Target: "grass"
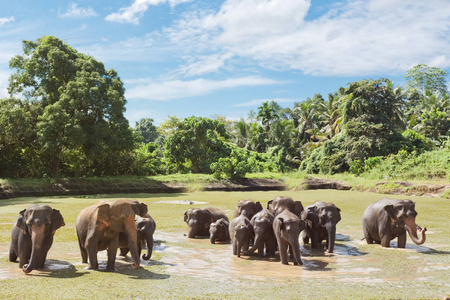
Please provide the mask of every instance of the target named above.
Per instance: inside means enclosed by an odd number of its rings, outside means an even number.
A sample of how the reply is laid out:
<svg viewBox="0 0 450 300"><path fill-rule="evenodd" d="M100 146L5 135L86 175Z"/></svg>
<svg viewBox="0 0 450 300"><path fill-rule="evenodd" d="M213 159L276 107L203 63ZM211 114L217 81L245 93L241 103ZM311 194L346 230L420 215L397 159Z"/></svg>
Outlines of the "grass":
<svg viewBox="0 0 450 300"><path fill-rule="evenodd" d="M413 299L441 299L445 296L450 296L450 252L448 218L450 211L448 200L439 198L397 196L414 200L418 212L417 223L428 228L427 242L421 246L415 246L408 237L407 249L384 249L377 245L367 245L362 242L361 215L368 205L385 195L350 191L316 191L248 192L204 192L169 194L106 195L100 196L21 198L0 200L0 299L103 299L107 298L122 299L279 299L283 298L334 299L383 299L390 298ZM264 259L244 256L240 259L231 255L231 246L222 244L210 245L208 239L187 239L184 235L187 227L183 220L183 212L190 207L177 201L186 200L208 202L194 207L214 206L224 210L230 218L238 200L250 198L264 204L278 195L290 196L306 205L318 200L333 202L342 210L342 219L338 226L338 233L347 238L337 241L335 254L331 255L302 246L304 266L282 266L278 258ZM157 224L156 236L157 244L149 263L143 263L140 269L133 271L128 260L117 259L115 273L89 270L81 262L75 231L75 220L79 211L101 199L113 200L119 198L136 199L147 204L150 212ZM49 253L45 269L24 276L17 263L7 262L11 227L19 211L33 203L46 203L62 212L67 225L56 232L54 244ZM105 254L99 253L99 261L106 261Z"/></svg>

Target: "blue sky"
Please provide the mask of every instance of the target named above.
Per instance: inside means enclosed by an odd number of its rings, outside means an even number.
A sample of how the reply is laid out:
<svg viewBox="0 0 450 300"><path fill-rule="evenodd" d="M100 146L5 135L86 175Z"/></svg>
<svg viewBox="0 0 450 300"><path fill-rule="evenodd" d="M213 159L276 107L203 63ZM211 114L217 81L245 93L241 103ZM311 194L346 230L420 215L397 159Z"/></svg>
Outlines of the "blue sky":
<svg viewBox="0 0 450 300"><path fill-rule="evenodd" d="M284 107L292 107L294 103L321 93L324 97L355 80L389 78L397 85L404 85L404 73L419 63L450 70L450 0L348 0L336 1L314 0L135 0L122 1L112 0L39 1L33 0L10 1L0 1L0 97L7 97L8 78L12 71L8 65L11 57L22 53L22 40L35 40L45 35L53 35L63 40L78 51L92 56L118 72L126 87L127 109L126 115L132 127L141 118L153 118L156 124L163 122L169 115L183 118L194 115L208 117L219 115L235 120L245 117L265 101L274 100Z"/></svg>

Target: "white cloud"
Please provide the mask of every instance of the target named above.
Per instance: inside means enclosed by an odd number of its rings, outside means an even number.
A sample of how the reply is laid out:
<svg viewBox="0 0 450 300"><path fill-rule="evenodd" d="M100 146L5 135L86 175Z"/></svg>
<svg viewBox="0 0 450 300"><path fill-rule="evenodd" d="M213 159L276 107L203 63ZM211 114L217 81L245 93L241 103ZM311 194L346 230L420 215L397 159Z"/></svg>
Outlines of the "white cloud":
<svg viewBox="0 0 450 300"><path fill-rule="evenodd" d="M229 89L246 86L257 86L262 85L277 84L282 83L271 79L252 76L245 77L222 80L197 79L188 81L173 80L162 82L155 82L151 81L145 84L141 84L135 87L128 89L125 96L130 99L135 99L158 100L163 101L178 98L184 98L205 95L220 90Z"/></svg>
<svg viewBox="0 0 450 300"><path fill-rule="evenodd" d="M15 20L15 18L13 17L9 17L11 18L0 18L0 26L2 26L7 23L12 22L16 21Z"/></svg>
<svg viewBox="0 0 450 300"><path fill-rule="evenodd" d="M324 14L314 19L306 19L310 5L310 0L228 0L223 3L218 12L200 11L187 14L171 27L163 30L163 34L183 52L188 59L180 71L189 74L195 74L196 67L203 74L209 70L214 72L233 61L243 59L265 68L281 70L300 70L308 74L327 76L352 76L403 72L416 64L430 62L439 63L438 67L445 68L450 66L450 1L444 0L415 1L403 0L349 0L334 5Z"/></svg>
<svg viewBox="0 0 450 300"><path fill-rule="evenodd" d="M154 5L158 5L164 3L169 3L173 7L177 4L190 1L191 0L134 0L131 6L119 8L119 12L108 15L105 19L108 21L125 23L129 23L138 24L140 19L142 18L144 14L147 10L149 6Z"/></svg>
<svg viewBox="0 0 450 300"><path fill-rule="evenodd" d="M97 15L96 11L92 8L91 7L85 8L77 7L79 6L75 3L70 3L67 12L63 14L59 14L60 17L65 18L78 18L76 19L83 18L93 17L97 16Z"/></svg>

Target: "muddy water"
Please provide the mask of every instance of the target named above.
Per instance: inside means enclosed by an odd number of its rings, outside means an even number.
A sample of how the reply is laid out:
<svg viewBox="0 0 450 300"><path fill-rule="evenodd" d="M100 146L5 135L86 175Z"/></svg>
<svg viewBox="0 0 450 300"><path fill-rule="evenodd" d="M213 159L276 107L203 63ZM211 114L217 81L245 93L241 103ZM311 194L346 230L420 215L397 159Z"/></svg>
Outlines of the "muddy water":
<svg viewBox="0 0 450 300"><path fill-rule="evenodd" d="M232 244L210 244L209 239L190 239L178 233L164 233L160 232L155 235L156 240L165 241L155 246L154 252L162 255L161 259L167 266L169 273L183 274L216 280L226 280L242 278L257 280L265 280L269 278L276 280L284 280L288 278L329 278L345 274L360 274L367 275L380 269L352 268L348 266L365 260L359 253L356 247L347 245L336 245L334 254L326 254L322 251L312 250L307 246L301 246L303 266L295 266L291 263L287 266L280 263L279 257L268 257L260 258L256 255L236 257L232 255ZM349 240L344 235L343 240ZM167 243L174 244L169 247ZM185 247L186 243L190 247Z"/></svg>

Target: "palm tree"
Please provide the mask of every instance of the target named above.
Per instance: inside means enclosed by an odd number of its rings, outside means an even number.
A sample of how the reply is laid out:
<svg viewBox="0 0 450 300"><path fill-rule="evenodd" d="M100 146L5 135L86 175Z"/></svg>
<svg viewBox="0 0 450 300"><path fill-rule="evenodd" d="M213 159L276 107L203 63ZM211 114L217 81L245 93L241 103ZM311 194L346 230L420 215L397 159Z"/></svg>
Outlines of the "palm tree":
<svg viewBox="0 0 450 300"><path fill-rule="evenodd" d="M262 121L261 122L264 127L265 125L265 129L267 133L270 129L270 123L279 118L278 112L277 110L278 104L272 100L271 102L267 101L262 103L262 105L258 108L257 119Z"/></svg>

